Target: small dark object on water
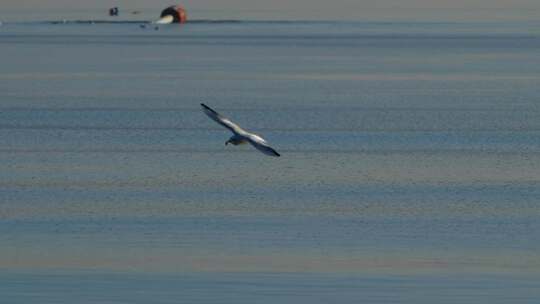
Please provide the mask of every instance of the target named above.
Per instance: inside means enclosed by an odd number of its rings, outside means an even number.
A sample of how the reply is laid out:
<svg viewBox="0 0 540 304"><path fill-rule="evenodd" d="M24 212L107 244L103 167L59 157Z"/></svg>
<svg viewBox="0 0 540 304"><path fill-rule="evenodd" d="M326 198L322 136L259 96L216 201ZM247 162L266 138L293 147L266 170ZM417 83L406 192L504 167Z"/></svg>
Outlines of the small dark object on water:
<svg viewBox="0 0 540 304"><path fill-rule="evenodd" d="M118 7L113 7L109 9L109 15L112 16L118 16L119 12L119 11Z"/></svg>

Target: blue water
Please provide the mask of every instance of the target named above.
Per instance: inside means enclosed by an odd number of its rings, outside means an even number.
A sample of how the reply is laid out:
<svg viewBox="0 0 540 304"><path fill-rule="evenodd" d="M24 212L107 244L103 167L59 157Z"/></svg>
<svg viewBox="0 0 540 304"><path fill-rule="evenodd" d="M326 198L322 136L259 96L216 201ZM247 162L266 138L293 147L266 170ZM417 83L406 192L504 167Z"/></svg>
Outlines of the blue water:
<svg viewBox="0 0 540 304"><path fill-rule="evenodd" d="M379 22L215 20L177 26L141 27L139 22L6 22L0 28L0 293L5 303L205 303L536 303L540 295L540 50L540 35L534 22ZM263 135L283 157L269 158L248 146L224 146L229 132L207 118L199 108L202 101L247 129Z"/></svg>

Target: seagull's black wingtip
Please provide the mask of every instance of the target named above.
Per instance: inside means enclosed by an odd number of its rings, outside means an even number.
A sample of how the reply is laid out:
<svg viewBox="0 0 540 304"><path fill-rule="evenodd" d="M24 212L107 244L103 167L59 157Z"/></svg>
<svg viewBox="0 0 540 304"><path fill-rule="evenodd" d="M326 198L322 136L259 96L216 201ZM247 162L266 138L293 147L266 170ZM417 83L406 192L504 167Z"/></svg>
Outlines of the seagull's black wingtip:
<svg viewBox="0 0 540 304"><path fill-rule="evenodd" d="M208 106L203 103L199 104L205 109L217 115L219 114L214 110L212 109Z"/></svg>

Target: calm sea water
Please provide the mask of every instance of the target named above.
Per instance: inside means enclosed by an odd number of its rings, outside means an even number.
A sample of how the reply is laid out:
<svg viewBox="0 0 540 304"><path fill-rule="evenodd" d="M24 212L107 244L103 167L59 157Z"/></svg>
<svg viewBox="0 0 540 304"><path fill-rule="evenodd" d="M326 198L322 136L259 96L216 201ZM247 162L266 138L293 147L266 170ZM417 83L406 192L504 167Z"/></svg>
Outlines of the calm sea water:
<svg viewBox="0 0 540 304"><path fill-rule="evenodd" d="M0 26L0 295L8 303L536 303L540 296L540 34L536 23L422 23L362 22L238 21L141 28L137 23L102 24L34 22L6 23ZM210 120L199 109L203 101L249 130L262 134L283 156L270 158L249 147L224 146L228 132Z"/></svg>

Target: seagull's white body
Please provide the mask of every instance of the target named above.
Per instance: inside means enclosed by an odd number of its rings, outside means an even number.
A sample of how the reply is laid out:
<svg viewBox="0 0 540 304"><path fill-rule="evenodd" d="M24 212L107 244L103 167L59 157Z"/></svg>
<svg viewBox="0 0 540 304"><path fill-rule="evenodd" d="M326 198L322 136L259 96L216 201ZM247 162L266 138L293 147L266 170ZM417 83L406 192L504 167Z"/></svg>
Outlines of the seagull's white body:
<svg viewBox="0 0 540 304"><path fill-rule="evenodd" d="M234 145L249 143L258 150L263 153L267 155L278 157L281 155L270 147L266 141L261 137L255 134L246 131L241 128L237 125L231 121L204 104L200 104L203 108L204 113L212 119L232 132L233 136L224 144L230 143Z"/></svg>

